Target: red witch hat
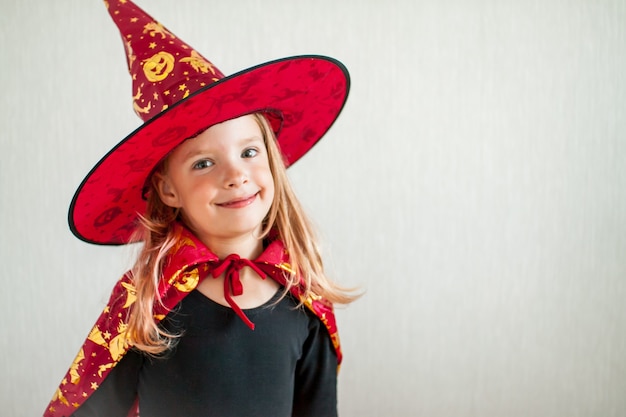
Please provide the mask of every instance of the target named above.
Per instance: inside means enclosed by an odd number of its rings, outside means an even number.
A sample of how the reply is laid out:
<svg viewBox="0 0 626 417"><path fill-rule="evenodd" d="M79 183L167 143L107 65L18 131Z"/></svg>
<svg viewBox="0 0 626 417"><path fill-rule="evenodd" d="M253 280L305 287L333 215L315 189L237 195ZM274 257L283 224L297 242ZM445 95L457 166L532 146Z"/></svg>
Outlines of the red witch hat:
<svg viewBox="0 0 626 417"><path fill-rule="evenodd" d="M226 77L209 61L129 0L110 0L105 3L122 36L133 87L133 107L144 123L124 139L99 161L82 182L73 198L69 213L70 228L77 237L87 242L106 245L127 244L136 226L137 215L144 213L146 204L142 191L148 177L157 164L181 142L215 124L258 111L266 115L276 135L286 166L291 165L307 152L328 130L341 112L347 98L350 81L347 69L337 59L321 56L295 56L264 63Z"/></svg>

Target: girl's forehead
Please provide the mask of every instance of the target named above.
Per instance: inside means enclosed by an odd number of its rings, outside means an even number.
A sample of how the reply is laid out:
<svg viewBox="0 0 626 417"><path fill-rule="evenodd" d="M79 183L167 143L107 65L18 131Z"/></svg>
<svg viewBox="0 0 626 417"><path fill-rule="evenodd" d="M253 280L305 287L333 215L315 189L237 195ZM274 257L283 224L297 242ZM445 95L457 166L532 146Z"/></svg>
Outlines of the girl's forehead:
<svg viewBox="0 0 626 417"><path fill-rule="evenodd" d="M262 135L262 129L255 115L249 114L225 121L211 126L207 128L187 140L202 138L212 138L228 140L236 140L251 136Z"/></svg>
<svg viewBox="0 0 626 417"><path fill-rule="evenodd" d="M221 148L242 146L259 141L264 142L264 135L261 126L253 115L247 115L241 117L223 122L212 126L206 129L202 132L181 142L168 156L173 156L173 155L186 157L188 153L192 153L202 149L209 149L218 150Z"/></svg>

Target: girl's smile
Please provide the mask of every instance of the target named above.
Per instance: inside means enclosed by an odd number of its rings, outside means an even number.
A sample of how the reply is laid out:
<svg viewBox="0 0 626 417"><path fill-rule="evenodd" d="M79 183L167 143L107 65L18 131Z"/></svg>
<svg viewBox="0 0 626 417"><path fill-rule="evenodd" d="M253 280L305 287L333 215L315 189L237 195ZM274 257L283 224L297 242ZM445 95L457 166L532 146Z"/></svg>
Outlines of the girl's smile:
<svg viewBox="0 0 626 417"><path fill-rule="evenodd" d="M217 203L217 205L222 207L229 208L241 208L253 203L256 198L257 197L258 193L256 193L252 195L247 197L240 198L236 198L232 200L222 203Z"/></svg>

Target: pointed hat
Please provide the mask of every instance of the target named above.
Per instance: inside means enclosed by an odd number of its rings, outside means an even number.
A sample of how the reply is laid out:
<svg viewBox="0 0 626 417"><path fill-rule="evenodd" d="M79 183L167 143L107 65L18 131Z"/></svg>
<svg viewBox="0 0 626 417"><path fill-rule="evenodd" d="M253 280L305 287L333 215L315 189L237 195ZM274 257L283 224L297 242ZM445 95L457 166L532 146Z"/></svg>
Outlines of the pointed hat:
<svg viewBox="0 0 626 417"><path fill-rule="evenodd" d="M87 242L106 245L127 244L136 227L137 216L145 212L146 202L142 193L146 181L157 164L180 143L215 124L247 114L260 112L266 115L275 133L286 167L290 166L307 152L328 130L341 112L347 98L350 84L348 71L340 62L332 58L314 55L289 57L261 64L226 77L212 63L129 0L110 0L105 3L122 36L128 67L132 80L133 108L144 123L119 143L100 160L82 182L75 194L69 210L70 229L79 238Z"/></svg>

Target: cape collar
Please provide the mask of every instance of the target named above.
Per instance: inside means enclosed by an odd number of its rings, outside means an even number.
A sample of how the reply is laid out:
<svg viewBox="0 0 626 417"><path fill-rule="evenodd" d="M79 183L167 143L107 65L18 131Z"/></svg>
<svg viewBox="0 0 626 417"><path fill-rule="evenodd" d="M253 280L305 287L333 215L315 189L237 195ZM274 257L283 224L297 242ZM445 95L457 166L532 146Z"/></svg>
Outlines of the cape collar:
<svg viewBox="0 0 626 417"><path fill-rule="evenodd" d="M244 290L243 285L239 278L239 271L244 267L249 267L263 279L267 278L268 272L283 275L290 272L290 267L288 261L288 254L281 241L275 238L276 232L268 241L264 250L258 258L254 260L245 259L236 254L231 254L221 260L197 237L186 227L179 223L175 223L175 232L179 237L176 244L165 259L163 275L166 279L160 281L159 294L162 300L170 298L167 292L181 290L188 292L199 284L198 283L210 275L214 278L224 275L224 296L229 305L245 324L253 330L255 326L248 318L232 297L242 295ZM167 309L159 314L167 313L171 307ZM280 283L284 286L284 276ZM198 271L190 275L189 271Z"/></svg>

